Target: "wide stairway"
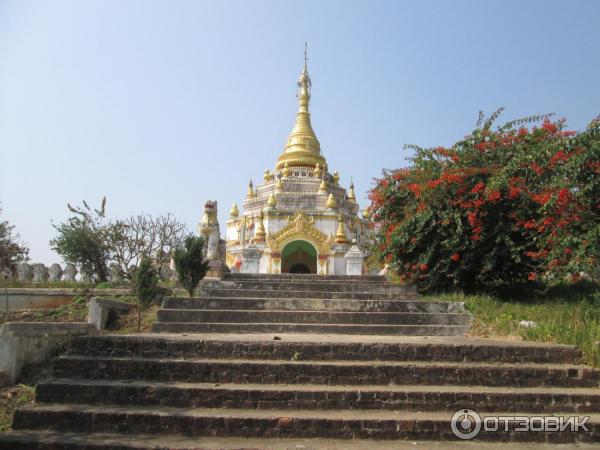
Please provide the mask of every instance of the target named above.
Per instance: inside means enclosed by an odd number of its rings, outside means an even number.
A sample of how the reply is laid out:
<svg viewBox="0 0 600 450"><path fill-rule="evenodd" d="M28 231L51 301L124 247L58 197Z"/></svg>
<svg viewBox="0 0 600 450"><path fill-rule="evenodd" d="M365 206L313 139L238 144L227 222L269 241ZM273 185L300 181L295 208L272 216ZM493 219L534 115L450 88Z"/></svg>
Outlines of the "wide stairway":
<svg viewBox="0 0 600 450"><path fill-rule="evenodd" d="M386 285L380 278L352 279L342 291L327 292L327 285L339 283L339 278L281 277L260 278L239 275L227 277L226 286L205 286L200 299L166 299L164 311L174 311L171 321L162 316L155 329L166 332L135 335L102 335L77 338L68 352L53 359L51 378L37 385L36 404L16 410L12 431L0 435L0 450L195 449L407 449L474 449L505 441L508 448L518 448L515 442L577 443L585 448L600 440L600 372L582 364L580 352L571 346L476 339L460 336L399 336L410 322L397 314L464 314L462 306L435 304L436 312L421 308L414 293ZM495 431L483 427L473 441L461 441L452 433L452 414L471 408L482 417L513 417ZM589 416L585 424L589 431L518 431L522 424L514 417L531 416ZM384 327L388 334L357 334L364 326ZM326 313L323 325L314 318L298 319L310 312ZM363 319L353 316L338 320L332 318L341 313L366 314ZM285 318L267 316L274 311L299 314ZM379 314L390 314L390 318L366 320ZM226 311L238 312L235 321L227 317ZM466 325L440 325L437 319L425 327ZM282 289L285 282L294 290Z"/></svg>
<svg viewBox="0 0 600 450"><path fill-rule="evenodd" d="M159 313L152 331L175 333L331 333L381 335L421 335L425 336L462 335L468 331L472 315L466 312L462 303L423 301L414 289L393 285L380 276L345 276L228 274L218 283L204 285L200 290L200 297L182 298L174 297L167 299Z"/></svg>

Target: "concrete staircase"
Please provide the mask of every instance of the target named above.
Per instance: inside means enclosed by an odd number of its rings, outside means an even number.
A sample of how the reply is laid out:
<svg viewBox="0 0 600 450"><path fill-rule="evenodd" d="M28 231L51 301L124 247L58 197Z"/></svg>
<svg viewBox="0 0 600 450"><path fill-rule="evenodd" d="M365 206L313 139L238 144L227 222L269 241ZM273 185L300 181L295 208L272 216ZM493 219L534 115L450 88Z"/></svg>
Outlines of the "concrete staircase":
<svg viewBox="0 0 600 450"><path fill-rule="evenodd" d="M471 316L460 303L422 301L414 289L392 285L380 276L351 277L347 276L227 274L223 281L204 285L200 290L200 296L195 298L168 298L158 313L157 321L152 330L156 332L183 333L272 333L330 333L382 335L463 335L468 331Z"/></svg>
<svg viewBox="0 0 600 450"><path fill-rule="evenodd" d="M54 359L51 378L37 385L36 404L16 410L12 431L0 435L0 450L97 449L234 449L250 448L363 449L404 448L403 441L423 443L422 448L462 449L488 447L493 442L510 442L510 449L517 449L515 442L600 443L600 372L582 364L580 352L572 346L498 341L452 336L400 336L411 326L426 330L448 326L467 328L465 324L446 325L440 317L457 314L467 321L462 305L417 301L414 292L387 285L381 278L349 279L343 288L338 277L260 277L233 275L218 286L206 286L200 298L167 300L155 328L163 333L77 337L69 352ZM468 407L483 416L589 416L587 431L519 432L520 422L509 421L507 429L480 432L473 443L461 441L451 431L452 414ZM359 334L365 327L383 329L389 334ZM353 334L333 333L338 324ZM341 297L326 296L328 288ZM262 331L243 335L240 330ZM223 334L211 332L222 325ZM412 319L427 322L416 326ZM446 441L442 447L431 441ZM327 326L318 321L326 316ZM299 324L316 328L295 328Z"/></svg>

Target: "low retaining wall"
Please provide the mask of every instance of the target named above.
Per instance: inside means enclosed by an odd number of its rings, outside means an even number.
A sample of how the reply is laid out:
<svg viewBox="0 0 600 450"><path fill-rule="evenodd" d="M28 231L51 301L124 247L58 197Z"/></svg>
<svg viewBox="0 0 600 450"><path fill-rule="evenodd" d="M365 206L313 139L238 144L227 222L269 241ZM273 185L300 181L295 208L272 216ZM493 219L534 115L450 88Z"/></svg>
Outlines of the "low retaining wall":
<svg viewBox="0 0 600 450"><path fill-rule="evenodd" d="M3 375L0 379L0 383L11 385L17 382L24 364L33 364L40 363L46 360L52 355L64 349L74 337L96 333L94 324L79 322L51 322L47 323L37 322L7 322L0 327L0 371Z"/></svg>
<svg viewBox="0 0 600 450"><path fill-rule="evenodd" d="M95 328L99 331L105 329L109 315L112 311L118 315L138 308L136 304L126 303L104 298L94 297L88 303L88 309L87 322L94 325Z"/></svg>
<svg viewBox="0 0 600 450"><path fill-rule="evenodd" d="M8 301L8 311L16 311L26 309L49 308L53 308L70 303L77 296L85 295L88 296L92 295L111 296L115 296L132 295L132 290L127 288L107 289L81 289L59 288L8 288L6 289L0 289L0 312L5 312Z"/></svg>

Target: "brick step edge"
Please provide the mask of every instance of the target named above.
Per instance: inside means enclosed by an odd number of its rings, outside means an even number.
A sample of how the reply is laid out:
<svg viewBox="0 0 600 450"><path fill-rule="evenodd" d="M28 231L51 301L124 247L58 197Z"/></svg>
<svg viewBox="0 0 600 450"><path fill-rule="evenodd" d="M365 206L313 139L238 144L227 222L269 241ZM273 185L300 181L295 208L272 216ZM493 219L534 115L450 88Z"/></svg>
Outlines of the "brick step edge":
<svg viewBox="0 0 600 450"><path fill-rule="evenodd" d="M270 411L206 409L184 409L168 408L154 409L93 406L87 405L37 405L16 409L13 427L18 430L45 429L57 431L104 432L126 432L132 434L150 434L165 435L184 434L188 436L217 436L283 438L308 438L316 436L324 438L347 439L372 439L457 440L451 429L451 413L412 413L351 411L328 412L307 410L303 411ZM523 425L518 422L509 422L508 431L487 432L482 430L476 438L482 441L570 442L600 442L600 416L592 414L586 424L589 431L569 432L519 432L514 429ZM528 416L522 413L481 414L483 420L488 416L508 416L513 417ZM567 417L571 414L555 414Z"/></svg>
<svg viewBox="0 0 600 450"><path fill-rule="evenodd" d="M463 336L469 331L469 325L438 325L434 324L422 325L376 325L342 324L298 323L232 323L222 322L206 323L184 322L157 322L152 325L152 331L158 333L294 333L323 333L365 335L441 336Z"/></svg>
<svg viewBox="0 0 600 450"><path fill-rule="evenodd" d="M271 360L289 360L294 355L300 354L306 359L324 361L348 360L393 361L434 361L445 362L528 363L581 364L581 352L573 346L532 343L528 344L489 342L465 341L458 343L441 338L436 342L429 340L417 343L413 342L376 342L360 343L356 342L286 341L284 336L283 340L273 340L273 335L268 336L268 340L246 340L243 335L234 340L217 340L204 336L200 339L178 336L173 338L166 335L157 334L150 336L129 335L87 336L77 337L72 344L69 353L74 354L88 354L100 356L155 357L193 357L217 358L226 355L232 358L241 358Z"/></svg>
<svg viewBox="0 0 600 450"><path fill-rule="evenodd" d="M539 413L549 414L555 412L583 413L600 412L600 390L576 388L567 389L497 388L487 388L480 386L446 386L442 385L404 386L346 386L312 385L308 386L288 385L197 383L128 382L107 380L81 380L55 379L39 383L36 389L36 402L41 403L55 403L119 405L156 405L173 407L206 408L295 409L402 410L429 411L454 411L467 406L472 409L488 413L493 411Z"/></svg>

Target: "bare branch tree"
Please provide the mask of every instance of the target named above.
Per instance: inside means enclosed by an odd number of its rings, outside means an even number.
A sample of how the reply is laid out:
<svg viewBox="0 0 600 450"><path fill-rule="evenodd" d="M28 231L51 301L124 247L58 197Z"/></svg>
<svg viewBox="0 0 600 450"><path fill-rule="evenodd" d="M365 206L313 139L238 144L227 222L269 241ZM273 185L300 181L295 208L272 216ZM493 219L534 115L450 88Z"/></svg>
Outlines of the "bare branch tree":
<svg viewBox="0 0 600 450"><path fill-rule="evenodd" d="M159 273L162 273L162 269L169 264L172 250L181 244L189 234L185 223L179 222L172 214L162 215L155 218L150 215L141 214L124 220L118 220L112 223L112 235L111 244L113 261L117 264L119 270L124 277L131 279L130 268L138 266L144 257L150 258Z"/></svg>

